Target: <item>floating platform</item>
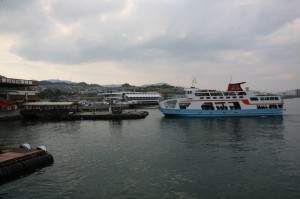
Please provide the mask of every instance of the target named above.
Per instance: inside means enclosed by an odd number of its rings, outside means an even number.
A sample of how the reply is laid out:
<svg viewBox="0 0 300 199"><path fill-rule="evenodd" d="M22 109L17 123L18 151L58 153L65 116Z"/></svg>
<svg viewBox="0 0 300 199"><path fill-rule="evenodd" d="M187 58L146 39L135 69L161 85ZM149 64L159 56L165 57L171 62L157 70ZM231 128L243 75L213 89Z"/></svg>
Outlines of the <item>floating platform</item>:
<svg viewBox="0 0 300 199"><path fill-rule="evenodd" d="M120 113L110 113L105 111L105 112L98 111L95 112L79 112L69 116L70 119L79 120L114 120L133 119L141 119L145 118L148 114L148 112L146 111L124 111Z"/></svg>
<svg viewBox="0 0 300 199"><path fill-rule="evenodd" d="M0 184L17 178L24 175L34 172L36 170L44 167L53 164L54 160L52 155L47 153L43 148L39 149L17 148L6 148L2 147L0 150Z"/></svg>
<svg viewBox="0 0 300 199"><path fill-rule="evenodd" d="M19 112L26 119L47 119L70 120L82 120L82 119L86 120L90 119L97 120L109 120L132 119L140 119L144 118L148 115L148 111L123 111L123 108L117 106L109 107L107 111L96 111L98 110L90 111L83 111L79 109L79 104L74 102L32 102L28 103L23 103L24 109Z"/></svg>

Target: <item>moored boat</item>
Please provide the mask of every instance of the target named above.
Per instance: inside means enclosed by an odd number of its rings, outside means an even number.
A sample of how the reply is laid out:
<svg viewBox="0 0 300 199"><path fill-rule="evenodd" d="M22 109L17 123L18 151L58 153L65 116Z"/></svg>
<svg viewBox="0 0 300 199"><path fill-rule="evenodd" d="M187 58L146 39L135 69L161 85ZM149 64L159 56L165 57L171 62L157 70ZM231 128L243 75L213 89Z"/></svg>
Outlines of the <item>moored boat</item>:
<svg viewBox="0 0 300 199"><path fill-rule="evenodd" d="M242 89L241 84L244 84L245 82L230 84L229 83L227 91L221 91L205 89L200 89L193 87L184 90L185 97L165 100L159 103L159 110L166 116L191 117L204 117L227 116L269 116L282 115L284 102L282 97L278 95L269 93L264 93Z"/></svg>

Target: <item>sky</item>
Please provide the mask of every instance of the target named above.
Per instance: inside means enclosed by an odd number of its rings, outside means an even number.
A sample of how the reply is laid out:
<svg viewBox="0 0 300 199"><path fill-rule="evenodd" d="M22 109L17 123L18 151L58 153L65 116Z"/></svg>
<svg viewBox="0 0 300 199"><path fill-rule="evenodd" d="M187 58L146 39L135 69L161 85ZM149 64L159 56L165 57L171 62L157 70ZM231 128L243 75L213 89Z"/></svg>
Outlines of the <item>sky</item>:
<svg viewBox="0 0 300 199"><path fill-rule="evenodd" d="M102 85L127 83L138 86L146 84L159 83L166 83L176 86L188 87L192 85L192 79L197 79L196 87L225 90L229 82L247 82L246 86L253 90L268 91L283 91L300 87L300 0L83 0L0 0L0 74L9 78L41 80L56 79L78 82L94 83Z"/></svg>

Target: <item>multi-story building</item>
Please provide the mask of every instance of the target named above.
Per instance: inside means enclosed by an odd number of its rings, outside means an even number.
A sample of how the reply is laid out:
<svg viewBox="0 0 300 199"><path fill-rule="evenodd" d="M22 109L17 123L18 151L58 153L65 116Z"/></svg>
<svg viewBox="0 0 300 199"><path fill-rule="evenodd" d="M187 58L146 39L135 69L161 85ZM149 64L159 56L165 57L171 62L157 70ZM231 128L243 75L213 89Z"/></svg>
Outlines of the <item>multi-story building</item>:
<svg viewBox="0 0 300 199"><path fill-rule="evenodd" d="M300 89L295 89L291 90L287 90L285 93L286 97L287 96L297 97L300 96Z"/></svg>
<svg viewBox="0 0 300 199"><path fill-rule="evenodd" d="M0 80L0 109L10 109L14 106L16 107L20 106L25 102L31 102L38 101L38 97L37 93L38 93L34 88L38 85L38 81L32 80L15 79L11 78L7 78L1 75Z"/></svg>

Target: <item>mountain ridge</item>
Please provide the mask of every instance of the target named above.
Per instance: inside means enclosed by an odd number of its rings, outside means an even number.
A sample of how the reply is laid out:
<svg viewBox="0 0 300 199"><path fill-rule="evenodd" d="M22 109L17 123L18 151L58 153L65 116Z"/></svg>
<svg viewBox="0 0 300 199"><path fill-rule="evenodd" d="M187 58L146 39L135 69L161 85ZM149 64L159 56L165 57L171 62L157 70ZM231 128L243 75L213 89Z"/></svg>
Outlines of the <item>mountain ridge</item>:
<svg viewBox="0 0 300 199"><path fill-rule="evenodd" d="M90 85L99 86L107 88L117 88L121 87L125 84L129 84L128 83L120 84L108 84L104 85L94 84L88 84L84 82L74 82L67 80L51 79L47 80L41 80L40 82L45 85L48 81L49 82L52 84L83 84ZM141 86L132 86L135 87L140 87L163 86L171 86L170 84L166 83L153 83L149 84L145 84Z"/></svg>

